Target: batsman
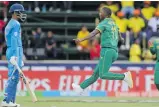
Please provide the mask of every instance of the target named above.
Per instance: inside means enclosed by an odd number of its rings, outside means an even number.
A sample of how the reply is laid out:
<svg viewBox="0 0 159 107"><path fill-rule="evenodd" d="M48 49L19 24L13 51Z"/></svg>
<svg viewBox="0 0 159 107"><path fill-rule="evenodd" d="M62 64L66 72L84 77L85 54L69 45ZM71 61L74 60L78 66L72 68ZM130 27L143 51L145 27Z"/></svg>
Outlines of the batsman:
<svg viewBox="0 0 159 107"><path fill-rule="evenodd" d="M20 20L24 22L27 16L28 15L24 14L25 11L23 5L19 4L15 3L17 4L14 4L10 7L9 12L12 16L11 20L8 23L5 29L5 39L7 47L6 56L6 57L8 61L8 80L5 89L5 93L4 98L1 105L3 107L19 107L20 105L15 103L16 95L17 85L19 81L20 75L19 77L19 73L15 66L15 65L19 64L17 65L21 68L24 64L22 60L23 54L23 50L21 36L21 31Z"/></svg>
<svg viewBox="0 0 159 107"><path fill-rule="evenodd" d="M101 20L101 21L98 25L87 37L80 39L74 39L77 44L82 41L90 39L98 34L102 35L101 36L101 48L99 63L97 64L95 69L91 77L87 79L78 85L79 84L73 83L72 85L73 89L79 94L83 94L82 93L84 90L85 89L96 81L98 78L110 80L124 80L128 85L131 89L133 87L133 83L132 79L131 72L127 72L123 74L117 73L108 72L112 64L116 59L117 61L118 53L118 46L117 48L118 42L119 40L123 41L123 39L120 34L118 26L116 25L114 21L111 17L111 13L112 13L110 9L106 7L103 7L100 11L99 15Z"/></svg>
<svg viewBox="0 0 159 107"><path fill-rule="evenodd" d="M154 82L156 86L156 87L159 91L159 38L157 37L152 37L149 41L148 43L150 51L154 56L156 53L157 60L155 66L154 78Z"/></svg>

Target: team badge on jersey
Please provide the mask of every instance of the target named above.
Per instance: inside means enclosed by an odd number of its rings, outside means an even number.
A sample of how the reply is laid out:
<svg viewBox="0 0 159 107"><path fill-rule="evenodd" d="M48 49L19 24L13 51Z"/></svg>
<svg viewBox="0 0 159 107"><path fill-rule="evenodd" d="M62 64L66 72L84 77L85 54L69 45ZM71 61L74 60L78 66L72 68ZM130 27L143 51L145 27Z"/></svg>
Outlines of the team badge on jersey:
<svg viewBox="0 0 159 107"><path fill-rule="evenodd" d="M18 32L14 32L14 36L17 36L18 34Z"/></svg>

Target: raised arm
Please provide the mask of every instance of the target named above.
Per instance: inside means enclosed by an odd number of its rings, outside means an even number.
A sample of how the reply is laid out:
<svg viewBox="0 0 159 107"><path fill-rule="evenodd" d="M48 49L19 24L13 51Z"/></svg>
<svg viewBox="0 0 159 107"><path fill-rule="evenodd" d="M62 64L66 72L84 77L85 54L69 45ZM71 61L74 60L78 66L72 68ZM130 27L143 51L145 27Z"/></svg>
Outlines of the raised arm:
<svg viewBox="0 0 159 107"><path fill-rule="evenodd" d="M78 39L72 39L77 43L78 43L89 39L95 37L99 32L100 34L100 31L96 29L94 30L87 36L83 38L80 39L76 38Z"/></svg>

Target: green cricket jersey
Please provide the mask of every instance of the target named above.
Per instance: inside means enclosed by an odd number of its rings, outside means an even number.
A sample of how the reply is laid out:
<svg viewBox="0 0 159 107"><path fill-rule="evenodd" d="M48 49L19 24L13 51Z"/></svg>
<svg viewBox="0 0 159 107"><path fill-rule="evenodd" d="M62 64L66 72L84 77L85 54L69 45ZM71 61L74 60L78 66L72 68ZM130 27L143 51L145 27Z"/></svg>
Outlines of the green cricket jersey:
<svg viewBox="0 0 159 107"><path fill-rule="evenodd" d="M96 28L96 29L100 31L101 35L101 47L108 47L113 48L117 50L118 40L118 33L119 29L117 25L115 23L113 19L109 18L105 18L104 20L100 22Z"/></svg>
<svg viewBox="0 0 159 107"><path fill-rule="evenodd" d="M149 44L151 53L154 54L156 54L157 60L155 65L155 69L153 70L155 70L154 75L154 82L158 90L159 90L159 40L157 39L155 39L152 44Z"/></svg>
<svg viewBox="0 0 159 107"><path fill-rule="evenodd" d="M152 44L152 46L150 46L150 50L152 54L156 54L157 60L158 62L159 60L159 40L155 40Z"/></svg>
<svg viewBox="0 0 159 107"><path fill-rule="evenodd" d="M100 58L98 63L91 77L82 82L80 85L81 88L84 89L91 85L93 83L100 77L101 79L116 80L123 80L125 77L125 75L123 74L109 72L109 70L112 64L116 59L117 61L118 54L117 50L118 40L118 28L114 21L110 18L107 18L100 22L96 28L96 29L100 31L101 35L101 45L102 49L100 53Z"/></svg>

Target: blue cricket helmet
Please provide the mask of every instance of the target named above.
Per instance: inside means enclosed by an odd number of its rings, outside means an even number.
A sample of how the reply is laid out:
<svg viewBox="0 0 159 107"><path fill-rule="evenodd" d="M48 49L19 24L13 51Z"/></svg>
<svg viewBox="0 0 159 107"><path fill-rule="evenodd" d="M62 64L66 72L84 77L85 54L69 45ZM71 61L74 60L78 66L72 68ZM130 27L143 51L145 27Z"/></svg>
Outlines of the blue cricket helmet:
<svg viewBox="0 0 159 107"><path fill-rule="evenodd" d="M15 11L19 11L24 12L25 11L23 5L16 3L17 4L13 4L10 8L9 12L11 13Z"/></svg>
<svg viewBox="0 0 159 107"><path fill-rule="evenodd" d="M25 21L27 16L28 15L24 14L25 11L23 5L16 3L12 5L9 10L9 13L14 13L15 12L18 17L19 15L19 19L21 19L21 21Z"/></svg>

